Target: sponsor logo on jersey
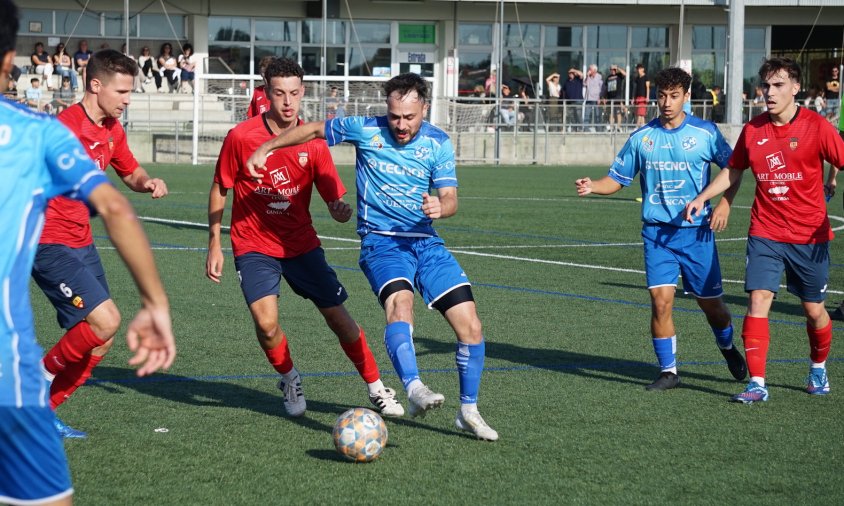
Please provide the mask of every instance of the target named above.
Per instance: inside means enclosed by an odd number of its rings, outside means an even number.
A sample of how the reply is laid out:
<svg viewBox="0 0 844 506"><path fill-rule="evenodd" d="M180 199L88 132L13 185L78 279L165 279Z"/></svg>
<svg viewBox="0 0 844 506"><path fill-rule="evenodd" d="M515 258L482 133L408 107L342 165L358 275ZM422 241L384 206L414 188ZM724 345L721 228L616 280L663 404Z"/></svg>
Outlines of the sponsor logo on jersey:
<svg viewBox="0 0 844 506"><path fill-rule="evenodd" d="M787 186L774 186L769 189L768 192L769 193L773 195L784 195L791 189Z"/></svg>
<svg viewBox="0 0 844 506"><path fill-rule="evenodd" d="M275 169L270 172L272 186L276 188L290 183L290 177L286 166L282 166L276 169Z"/></svg>
<svg viewBox="0 0 844 506"><path fill-rule="evenodd" d="M671 193L680 191L685 185L686 181L684 180L669 180L665 181L662 181L657 184L654 190L663 194L667 193Z"/></svg>
<svg viewBox="0 0 844 506"><path fill-rule="evenodd" d="M664 145L660 146L661 149L665 149L669 150L673 149L673 145L669 142Z"/></svg>
<svg viewBox="0 0 844 506"><path fill-rule="evenodd" d="M768 138L764 138L760 140L756 142L756 144L761 146L768 142L769 139Z"/></svg>
<svg viewBox="0 0 844 506"><path fill-rule="evenodd" d="M71 301L71 302L75 307L79 309L83 309L85 307L83 299L80 296L76 295Z"/></svg>
<svg viewBox="0 0 844 506"><path fill-rule="evenodd" d="M267 204L267 207L273 210L283 212L287 210L291 204L291 202L287 200L281 201L274 201ZM273 211L267 211L271 213Z"/></svg>
<svg viewBox="0 0 844 506"><path fill-rule="evenodd" d="M308 161L308 152L299 152L298 155L298 161L300 165L300 166L304 167L307 165Z"/></svg>
<svg viewBox="0 0 844 506"><path fill-rule="evenodd" d="M773 172L785 168L785 162L784 157L781 151L777 151L776 153L773 153L766 156L766 159L769 171Z"/></svg>
<svg viewBox="0 0 844 506"><path fill-rule="evenodd" d="M689 136L682 139L682 149L685 151L689 151L691 150L696 146L697 142L696 138L694 137Z"/></svg>
<svg viewBox="0 0 844 506"><path fill-rule="evenodd" d="M795 151L798 147L798 138L796 137L792 137L789 142L789 146L792 151Z"/></svg>
<svg viewBox="0 0 844 506"><path fill-rule="evenodd" d="M685 161L654 161L646 160L645 170L664 171L690 171L692 167L690 163Z"/></svg>

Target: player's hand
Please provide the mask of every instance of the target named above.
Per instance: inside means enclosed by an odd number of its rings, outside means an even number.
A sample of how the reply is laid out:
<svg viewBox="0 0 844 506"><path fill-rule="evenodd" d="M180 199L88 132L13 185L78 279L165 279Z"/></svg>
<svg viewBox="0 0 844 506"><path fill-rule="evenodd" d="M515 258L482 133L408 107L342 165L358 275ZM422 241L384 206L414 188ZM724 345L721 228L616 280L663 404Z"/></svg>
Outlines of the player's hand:
<svg viewBox="0 0 844 506"><path fill-rule="evenodd" d="M151 374L160 369L168 369L172 364L176 355L175 340L172 331L171 319L168 307L145 307L140 310L132 321L128 324L126 339L129 350L135 353L128 363L133 366L140 366L136 373L139 377Z"/></svg>
<svg viewBox="0 0 844 506"><path fill-rule="evenodd" d="M330 215L336 221L342 223L348 222L352 215L352 207L341 198L327 204Z"/></svg>
<svg viewBox="0 0 844 506"><path fill-rule="evenodd" d="M249 173L252 178L259 183L262 182L263 174L266 170L266 161L268 152L262 145L246 160L246 166Z"/></svg>
<svg viewBox="0 0 844 506"><path fill-rule="evenodd" d="M704 202L699 199L700 198L696 198L685 206L684 213L684 220L690 223L694 223L694 217L700 216L700 211L704 206Z"/></svg>
<svg viewBox="0 0 844 506"><path fill-rule="evenodd" d="M168 189L165 182L159 178L150 178L143 185L144 189L151 193L152 199L162 198L168 194Z"/></svg>
<svg viewBox="0 0 844 506"><path fill-rule="evenodd" d="M206 261L206 276L211 280L217 283L220 283L223 269L224 257L221 248L209 248Z"/></svg>
<svg viewBox="0 0 844 506"><path fill-rule="evenodd" d="M833 180L827 182L824 186L824 190L825 196L827 202L831 200L835 195L837 183L835 179L831 179Z"/></svg>
<svg viewBox="0 0 844 506"><path fill-rule="evenodd" d="M591 178L586 177L586 178L577 179L575 182L577 193L580 197L588 195L592 192L592 182Z"/></svg>
<svg viewBox="0 0 844 506"><path fill-rule="evenodd" d="M422 207L423 212L429 219L437 219L442 217L442 206L439 197L429 195L426 191L422 195L423 202Z"/></svg>
<svg viewBox="0 0 844 506"><path fill-rule="evenodd" d="M716 232L721 232L727 228L730 211L730 206L723 197L718 205L714 209L709 219L710 225L710 229Z"/></svg>

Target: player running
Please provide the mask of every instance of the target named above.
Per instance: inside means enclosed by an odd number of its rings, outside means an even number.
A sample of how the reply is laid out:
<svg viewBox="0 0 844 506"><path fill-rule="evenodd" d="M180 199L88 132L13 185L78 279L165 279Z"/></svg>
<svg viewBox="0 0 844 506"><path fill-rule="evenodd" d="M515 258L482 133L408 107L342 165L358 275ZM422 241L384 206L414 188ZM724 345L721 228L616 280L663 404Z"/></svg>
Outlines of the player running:
<svg viewBox="0 0 844 506"><path fill-rule="evenodd" d="M111 297L103 268L91 232L88 210L84 204L62 197L51 200L47 209L45 226L36 255L32 277L56 309L59 325L67 331L44 357L44 366L52 381L50 388L50 405L55 409L91 376L91 372L112 346L114 337L120 326L120 314ZM167 187L163 180L151 177L139 164L128 147L125 131L118 120L129 103L137 67L135 61L116 50L105 49L92 55L87 66L85 94L80 102L67 108L58 117L81 141L87 153L102 171L111 164L127 187L136 192L149 193L156 199L167 195ZM66 438L85 438L87 433L73 429L56 418L56 428Z"/></svg>
<svg viewBox="0 0 844 506"><path fill-rule="evenodd" d="M220 283L224 259L221 246L221 224L228 190L234 188L231 237L240 284L255 325L258 341L271 365L282 375L278 385L284 395L284 406L289 416L302 416L307 408L300 376L294 366L285 335L278 323L278 301L280 282L282 276L295 293L312 301L338 338L342 348L367 384L370 401L386 416L402 416L405 410L394 398L396 393L383 385L377 365L362 330L343 305L348 296L333 270L328 265L312 222L309 209L313 185L327 204L330 215L339 223L351 219L351 207L341 199L346 190L338 175L326 143L316 140L294 147L274 151L268 158L270 179L265 184L254 181L243 163L258 146L301 123L298 116L304 91L302 68L293 59L273 58L265 70L266 88L271 107L268 111L241 123L229 132L222 147L209 197L209 241L206 269L207 278Z"/></svg>
<svg viewBox="0 0 844 506"><path fill-rule="evenodd" d="M41 367L42 351L35 338L33 315L30 303L29 276L47 202L52 196L64 194L88 204L101 215L113 242L136 280L143 306L127 328L127 343L135 354L129 363L141 366L137 374L145 375L170 366L176 354L167 298L159 278L148 243L130 205L86 155L79 142L62 124L47 116L34 113L0 96L0 165L3 169L5 184L0 187L0 266L0 301L4 316L0 320L0 503L16 505L51 504L70 504L73 491L62 443L53 423L55 416L48 404L48 384ZM0 0L0 87L6 88L15 53L15 38L19 25L17 8L8 0Z"/></svg>
<svg viewBox="0 0 844 506"><path fill-rule="evenodd" d="M306 123L262 145L247 161L247 167L255 178L272 177L272 171L262 174L272 163L271 150L284 146L292 146L315 139L327 139L329 146L348 141L356 148L357 230L362 239L359 264L385 311L387 323L384 339L389 356L408 394L410 415L420 416L444 403L444 396L431 390L420 381L412 338L414 287L420 291L428 307L440 311L455 331L457 338L456 360L459 374L461 406L455 421L457 427L486 440L498 440L498 434L482 418L476 406L485 355L485 342L468 278L433 228L433 220L453 216L457 210L457 181L453 146L446 133L424 121L429 105L428 85L419 75L408 73L394 77L384 84L388 112L386 116L376 117L349 116L321 122ZM437 195L429 194L431 188L437 189Z"/></svg>
<svg viewBox="0 0 844 506"><path fill-rule="evenodd" d="M686 218L691 221L703 208L704 202L725 190L737 187L746 169L750 168L756 180L756 188L747 243L745 289L750 295L742 333L751 379L744 392L734 396L731 400L747 404L769 400L765 378L766 361L770 338L768 315L785 270L788 291L800 298L807 322L806 328L810 345L810 372L806 382L806 392L816 395L828 394L830 388L825 366L832 338L832 323L824 306L829 270L829 242L833 236L826 210L825 195L833 189L838 168L844 166L844 143L830 123L816 113L797 104L794 97L800 91L801 69L795 62L787 58L772 58L763 62L758 74L768 110L752 119L742 130L728 165L700 195L686 206ZM824 185L823 164L825 160L833 165Z"/></svg>
<svg viewBox="0 0 844 506"><path fill-rule="evenodd" d="M684 290L694 295L714 334L717 346L726 360L730 372L736 380L743 380L747 373L745 361L733 343L733 328L729 311L722 299L722 278L713 231L721 231L727 226L730 203L738 188L733 189L712 211L708 201L701 206L704 218L697 222L684 222L684 205L700 192L710 178L710 162L725 168L732 150L714 123L686 114L682 106L690 97L691 75L679 68L668 68L659 72L654 80L658 90L659 116L632 134L619 153L606 176L594 182L589 178L577 179L574 184L580 197L590 194L610 195L631 184L638 172L642 193L642 232L647 286L650 293L652 305L651 329L653 346L661 371L657 379L646 386L646 390L661 391L677 387L680 383L676 359L676 334L672 312L678 277L682 273Z"/></svg>

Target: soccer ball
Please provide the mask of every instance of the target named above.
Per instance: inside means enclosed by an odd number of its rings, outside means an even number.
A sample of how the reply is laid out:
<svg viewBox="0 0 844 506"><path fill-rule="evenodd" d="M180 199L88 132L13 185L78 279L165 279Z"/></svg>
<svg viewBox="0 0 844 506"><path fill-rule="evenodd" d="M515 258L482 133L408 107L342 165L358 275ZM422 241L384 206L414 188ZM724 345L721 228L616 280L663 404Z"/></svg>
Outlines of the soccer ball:
<svg viewBox="0 0 844 506"><path fill-rule="evenodd" d="M357 462L369 462L377 458L382 452L387 443L388 437L387 427L378 413L366 408L359 407L350 409L339 416L334 426L333 437L336 450L347 459Z"/></svg>

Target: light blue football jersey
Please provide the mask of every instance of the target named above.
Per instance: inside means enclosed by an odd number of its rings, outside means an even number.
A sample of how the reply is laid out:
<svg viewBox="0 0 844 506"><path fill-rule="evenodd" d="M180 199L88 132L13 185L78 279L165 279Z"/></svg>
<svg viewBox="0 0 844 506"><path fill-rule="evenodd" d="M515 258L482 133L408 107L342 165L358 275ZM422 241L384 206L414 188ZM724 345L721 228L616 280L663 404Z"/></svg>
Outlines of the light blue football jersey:
<svg viewBox="0 0 844 506"><path fill-rule="evenodd" d="M352 143L356 148L357 230L361 237L371 232L393 235L410 236L436 236L431 220L422 212L422 194L434 188L457 187L456 167L453 144L445 132L427 122L423 122L418 133L408 144L402 145L395 141L390 131L386 116L370 117L351 116L327 121L325 125L326 141L331 146L344 142Z"/></svg>
<svg viewBox="0 0 844 506"><path fill-rule="evenodd" d="M616 157L609 171L609 177L625 187L630 185L638 172L642 193L642 221L651 224L670 224L676 226L701 226L712 211L708 202L693 224L683 220L683 212L686 204L692 200L709 184L711 172L710 163L714 163L723 168L727 166L732 150L715 124L687 114L681 127L669 130L662 127L659 118L655 118L632 134Z"/></svg>
<svg viewBox="0 0 844 506"><path fill-rule="evenodd" d="M80 143L69 130L56 120L0 98L0 167L4 184L0 186L0 258L2 320L0 324L0 405L16 407L31 406L46 406L49 394L41 369L42 351L35 338L29 290L32 265L44 219L44 213L48 200L59 194L86 201L93 188L109 181L88 156Z"/></svg>

